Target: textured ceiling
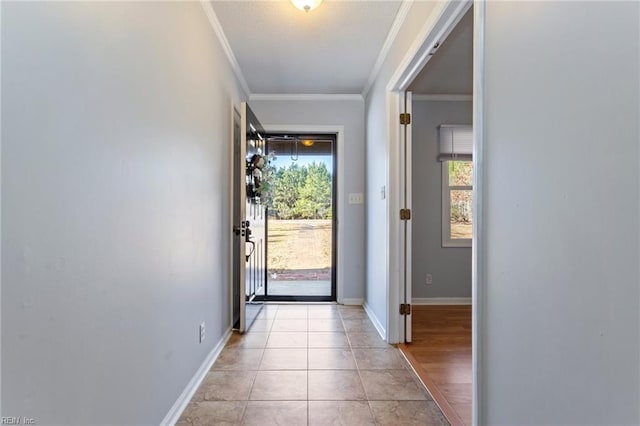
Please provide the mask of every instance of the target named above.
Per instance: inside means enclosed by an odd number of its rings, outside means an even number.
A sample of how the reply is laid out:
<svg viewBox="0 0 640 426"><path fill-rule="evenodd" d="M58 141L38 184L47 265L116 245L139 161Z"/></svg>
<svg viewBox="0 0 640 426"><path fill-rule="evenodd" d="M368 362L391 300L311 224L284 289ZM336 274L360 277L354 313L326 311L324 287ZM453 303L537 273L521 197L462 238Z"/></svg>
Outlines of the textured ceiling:
<svg viewBox="0 0 640 426"><path fill-rule="evenodd" d="M428 62L409 88L415 94L472 94L473 90L473 9L470 9L442 44L434 55Z"/></svg>
<svg viewBox="0 0 640 426"><path fill-rule="evenodd" d="M298 10L287 0L257 1L224 1L212 0L212 6L252 94L358 94L362 93L401 4L401 1L338 1L326 0L316 9L308 13Z"/></svg>

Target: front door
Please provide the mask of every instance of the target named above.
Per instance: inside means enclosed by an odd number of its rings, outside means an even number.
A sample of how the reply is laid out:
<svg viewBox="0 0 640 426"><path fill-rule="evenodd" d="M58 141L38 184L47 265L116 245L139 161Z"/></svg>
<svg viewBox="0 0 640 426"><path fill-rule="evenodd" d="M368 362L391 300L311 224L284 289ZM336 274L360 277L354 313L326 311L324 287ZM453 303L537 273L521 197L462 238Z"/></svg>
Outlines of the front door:
<svg viewBox="0 0 640 426"><path fill-rule="evenodd" d="M336 300L335 242L336 238L336 207L335 198L336 190L335 163L336 134L295 134L289 133L284 135L271 134L267 137L273 188L267 222L267 281L263 299L270 301L326 302Z"/></svg>
<svg viewBox="0 0 640 426"><path fill-rule="evenodd" d="M240 332L247 331L262 308L262 304L256 301L256 294L263 293L266 276L266 264L265 227L266 209L261 198L262 171L266 166L264 129L247 104L243 102L239 113L234 113L233 198L233 292L233 312L234 328Z"/></svg>

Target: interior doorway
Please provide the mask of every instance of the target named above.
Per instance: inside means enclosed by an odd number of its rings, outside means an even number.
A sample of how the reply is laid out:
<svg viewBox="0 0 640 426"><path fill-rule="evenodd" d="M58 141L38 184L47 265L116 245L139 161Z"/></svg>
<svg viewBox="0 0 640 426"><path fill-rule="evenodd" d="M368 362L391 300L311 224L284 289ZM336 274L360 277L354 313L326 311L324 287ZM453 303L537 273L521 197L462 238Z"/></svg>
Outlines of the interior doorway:
<svg viewBox="0 0 640 426"><path fill-rule="evenodd" d="M336 220L337 216L336 189L336 134L277 133L267 135L267 152L270 187L267 205L266 235L267 273L263 292L260 296L263 301L312 302L336 302Z"/></svg>
<svg viewBox="0 0 640 426"><path fill-rule="evenodd" d="M392 156L398 168L398 208L409 211L390 242L398 247L397 268L404 280L397 293L402 315L389 320L397 322L397 334L401 349L416 371L451 424L472 424L474 416L473 401L477 394L473 372L475 344L472 333L472 304L475 298L473 257L477 258L477 186L479 179L473 141L479 132L474 127L478 113L475 47L474 10L472 1L442 3L441 18L433 26L409 64L389 87L399 113L410 114L410 119L401 120L397 133L401 142ZM414 187L421 190L412 193Z"/></svg>

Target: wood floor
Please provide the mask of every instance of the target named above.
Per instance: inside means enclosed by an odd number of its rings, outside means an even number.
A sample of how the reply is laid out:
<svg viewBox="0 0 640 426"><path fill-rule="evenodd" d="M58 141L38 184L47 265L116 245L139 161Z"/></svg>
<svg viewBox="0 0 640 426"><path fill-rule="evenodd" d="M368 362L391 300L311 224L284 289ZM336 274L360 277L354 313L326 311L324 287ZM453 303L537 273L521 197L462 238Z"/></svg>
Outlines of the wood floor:
<svg viewBox="0 0 640 426"><path fill-rule="evenodd" d="M471 392L472 374L471 351L472 347L471 328L471 306L420 306L412 305L413 343L399 346L429 390L436 402L452 425L471 425Z"/></svg>

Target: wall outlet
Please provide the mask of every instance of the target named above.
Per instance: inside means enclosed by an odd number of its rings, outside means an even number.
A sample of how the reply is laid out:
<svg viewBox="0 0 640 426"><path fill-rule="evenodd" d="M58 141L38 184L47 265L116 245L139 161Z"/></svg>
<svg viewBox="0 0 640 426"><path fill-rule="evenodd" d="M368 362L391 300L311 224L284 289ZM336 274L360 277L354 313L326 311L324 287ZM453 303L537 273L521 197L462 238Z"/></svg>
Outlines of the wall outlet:
<svg viewBox="0 0 640 426"><path fill-rule="evenodd" d="M384 200L386 197L386 186L382 186L380 192L381 200Z"/></svg>
<svg viewBox="0 0 640 426"><path fill-rule="evenodd" d="M433 284L433 278L432 274L426 274L426 284L429 285Z"/></svg>
<svg viewBox="0 0 640 426"><path fill-rule="evenodd" d="M350 204L363 204L364 200L364 198L363 193L349 193L348 198L349 205Z"/></svg>
<svg viewBox="0 0 640 426"><path fill-rule="evenodd" d="M199 343L202 343L205 339L205 322L202 322L199 327Z"/></svg>

